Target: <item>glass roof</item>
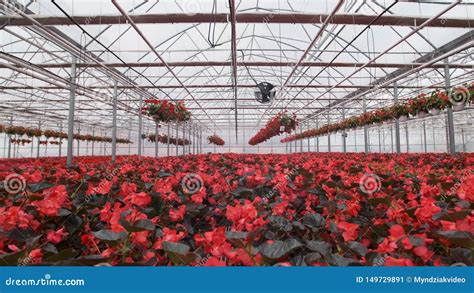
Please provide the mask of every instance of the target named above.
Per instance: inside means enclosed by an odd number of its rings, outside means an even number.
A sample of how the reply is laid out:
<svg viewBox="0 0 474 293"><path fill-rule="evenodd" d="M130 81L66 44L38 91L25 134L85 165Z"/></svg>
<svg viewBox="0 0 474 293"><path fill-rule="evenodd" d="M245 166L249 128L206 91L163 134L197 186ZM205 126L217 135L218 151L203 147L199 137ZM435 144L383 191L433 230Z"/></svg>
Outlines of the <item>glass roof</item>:
<svg viewBox="0 0 474 293"><path fill-rule="evenodd" d="M445 85L444 64L449 62L452 86L473 80L473 37L474 1L391 1L373 0L369 1L235 0L235 24L232 20L231 0L186 1L182 0L148 1L54 1L25 1L1 3L0 58L0 123L7 124L13 113L16 123L36 126L40 123L49 129L56 129L67 124L70 89L69 80L74 56L77 61L76 121L83 131L111 132L112 102L115 81L118 89L119 111L118 117L119 135L137 132L139 98L156 97L162 99L184 100L193 115L193 123L209 133L218 133L224 137L231 137L235 145L244 143L275 114L283 110L296 113L304 128L314 127L316 119L336 121L342 118L342 108L347 116L362 113L362 101L366 98L368 110L393 103L393 82L398 82L401 100ZM261 104L254 99L256 82L270 82L278 88L276 98L271 104ZM473 111L467 111L457 119L471 120ZM153 120L145 120L145 129L153 129ZM233 59L237 60L235 81L233 74ZM235 29L235 51L231 48ZM236 124L239 139L235 142ZM133 20L133 27L127 17Z"/></svg>

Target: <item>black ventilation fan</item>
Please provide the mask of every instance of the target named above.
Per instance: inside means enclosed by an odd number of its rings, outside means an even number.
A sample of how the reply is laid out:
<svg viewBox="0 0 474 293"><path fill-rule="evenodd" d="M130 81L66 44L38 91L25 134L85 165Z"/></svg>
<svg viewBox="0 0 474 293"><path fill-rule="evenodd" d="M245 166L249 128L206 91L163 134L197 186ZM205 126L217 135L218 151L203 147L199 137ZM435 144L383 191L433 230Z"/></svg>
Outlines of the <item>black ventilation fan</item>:
<svg viewBox="0 0 474 293"><path fill-rule="evenodd" d="M263 103L268 103L272 101L274 99L276 92L273 85L267 82L262 82L257 84L258 91L255 91L255 97L258 102Z"/></svg>

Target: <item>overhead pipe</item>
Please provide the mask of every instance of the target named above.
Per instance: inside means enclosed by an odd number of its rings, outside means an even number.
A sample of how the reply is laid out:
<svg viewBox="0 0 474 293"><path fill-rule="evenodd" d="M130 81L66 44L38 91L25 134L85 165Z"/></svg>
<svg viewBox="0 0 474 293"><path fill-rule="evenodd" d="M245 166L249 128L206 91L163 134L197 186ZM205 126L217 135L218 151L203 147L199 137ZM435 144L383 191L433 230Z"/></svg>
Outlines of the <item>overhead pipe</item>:
<svg viewBox="0 0 474 293"><path fill-rule="evenodd" d="M234 103L235 135L236 139L236 143L238 143L238 112L237 89L237 84L238 86L237 77L237 59L236 26L236 13L235 0L229 0L230 17L231 23L231 46L232 68L233 83Z"/></svg>

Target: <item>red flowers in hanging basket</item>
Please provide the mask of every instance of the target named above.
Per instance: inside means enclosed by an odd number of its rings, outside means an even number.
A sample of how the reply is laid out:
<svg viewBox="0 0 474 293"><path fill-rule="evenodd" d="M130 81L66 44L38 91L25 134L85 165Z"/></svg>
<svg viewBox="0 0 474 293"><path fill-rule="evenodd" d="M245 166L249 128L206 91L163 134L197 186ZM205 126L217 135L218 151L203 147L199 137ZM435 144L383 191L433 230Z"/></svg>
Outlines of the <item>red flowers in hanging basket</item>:
<svg viewBox="0 0 474 293"><path fill-rule="evenodd" d="M449 107L453 107L460 104L466 104L474 99L474 86L472 83L464 86L456 87L449 92L436 90L428 95L423 93L402 103L398 103L390 107L386 107L382 108L343 120L339 122L326 125L317 129L311 129L288 137L281 140L282 144L296 140L330 134L338 131L376 124L410 115L415 116L422 112L427 113L433 109L442 110Z"/></svg>
<svg viewBox="0 0 474 293"><path fill-rule="evenodd" d="M162 122L170 122L172 121L181 122L190 120L191 114L185 106L183 101L174 102L166 100L149 99L145 101L145 105L142 109L142 113L153 118L157 123Z"/></svg>
<svg viewBox="0 0 474 293"><path fill-rule="evenodd" d="M222 138L217 135L211 135L213 136L209 136L208 139L209 143L214 144L219 146L223 146L225 143L225 142Z"/></svg>
<svg viewBox="0 0 474 293"><path fill-rule="evenodd" d="M269 121L267 123L265 127L261 129L256 135L249 140L249 145L256 145L261 143L273 137L274 136L279 135L283 133L291 133L295 129L298 124L295 113L291 116L284 112L280 112Z"/></svg>

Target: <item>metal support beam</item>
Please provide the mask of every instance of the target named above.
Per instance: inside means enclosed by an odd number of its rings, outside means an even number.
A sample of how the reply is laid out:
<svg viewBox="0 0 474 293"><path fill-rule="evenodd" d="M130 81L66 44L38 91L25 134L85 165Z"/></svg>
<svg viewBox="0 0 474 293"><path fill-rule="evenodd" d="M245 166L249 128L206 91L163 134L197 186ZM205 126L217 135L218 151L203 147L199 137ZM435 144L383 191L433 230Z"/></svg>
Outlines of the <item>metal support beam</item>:
<svg viewBox="0 0 474 293"><path fill-rule="evenodd" d="M11 140L11 136L12 135L8 134L8 157L10 160L11 156L11 145L12 147ZM13 124L13 116L11 116L10 119L10 126L14 125Z"/></svg>
<svg viewBox="0 0 474 293"><path fill-rule="evenodd" d="M366 124L363 128L364 132L364 148L365 154L367 154L369 153L369 149L368 132L368 127ZM363 99L363 113L365 114L367 111L367 105L366 96L364 96Z"/></svg>
<svg viewBox="0 0 474 293"><path fill-rule="evenodd" d="M91 146L91 155L94 156L95 154L95 143L96 142L92 141ZM95 129L92 129L92 136L95 136Z"/></svg>
<svg viewBox="0 0 474 293"><path fill-rule="evenodd" d="M331 152L331 135L329 132L327 136L328 142L328 152ZM327 124L330 125L330 119L329 112L328 110L327 120Z"/></svg>
<svg viewBox="0 0 474 293"><path fill-rule="evenodd" d="M75 65L77 60L75 56L73 56L72 59L71 73L70 82L70 91L69 104L68 127L68 131L67 154L67 165L72 165L73 155L74 132L74 125L75 103L75 95L76 73L76 69Z"/></svg>
<svg viewBox="0 0 474 293"><path fill-rule="evenodd" d="M425 121L422 122L423 130L423 140L424 152L427 153L427 138L426 129L426 125Z"/></svg>
<svg viewBox="0 0 474 293"><path fill-rule="evenodd" d="M189 23L193 24L200 23L228 23L230 15L226 13L206 13L188 14L184 13L164 14L153 14L134 14L129 16L129 19L121 15L86 15L72 16L73 20L81 25L106 25L123 24L130 20L137 24L162 24ZM240 23L245 23L264 24L270 22L273 24L307 24L316 25L321 24L330 15L326 14L298 13L270 13L237 13L235 20ZM365 26L371 24L371 26L407 26L412 27L422 23L429 19L425 17L419 17L396 15L381 15L375 23L371 23L376 15L352 14L342 13L334 16L330 24L345 25L360 25ZM455 18L448 17L430 22L427 26L431 27L454 28L472 28L472 19L466 18ZM70 25L74 24L71 20L66 17L60 16L33 16L33 19L45 26L53 26ZM15 16L0 16L0 25L17 26L31 26L33 21Z"/></svg>
<svg viewBox="0 0 474 293"><path fill-rule="evenodd" d="M395 137L396 151L397 155L400 155L401 153L400 131L400 124L399 119L395 119ZM394 93L393 98L394 96L394 104L397 104L399 95L398 90L397 83L395 82L393 87Z"/></svg>
<svg viewBox="0 0 474 293"><path fill-rule="evenodd" d="M117 86L117 82L115 79L114 84L113 100L112 119L112 162L116 163L116 155L117 135L117 105L118 95Z"/></svg>
<svg viewBox="0 0 474 293"><path fill-rule="evenodd" d="M142 139L143 131L143 120L142 116L143 98L140 94L139 101L138 120L138 156L141 157L142 155L142 145L143 137Z"/></svg>
<svg viewBox="0 0 474 293"><path fill-rule="evenodd" d="M171 136L170 131L170 122L168 122L167 127L167 155L169 158L170 154L170 134Z"/></svg>
<svg viewBox="0 0 474 293"><path fill-rule="evenodd" d="M177 123L176 126L176 133L175 138L178 139L179 123ZM175 156L176 156L180 155L178 153L178 145L176 142L175 149Z"/></svg>
<svg viewBox="0 0 474 293"><path fill-rule="evenodd" d="M405 129L406 145L406 151L408 154L410 149L409 146L409 138L408 123L406 123L405 125Z"/></svg>
<svg viewBox="0 0 474 293"><path fill-rule="evenodd" d="M154 144L155 150L155 158L158 158L158 139L159 129L159 125L157 122L155 125L155 140Z"/></svg>
<svg viewBox="0 0 474 293"><path fill-rule="evenodd" d="M454 155L456 151L455 148L455 135L453 111L451 107L448 107L447 110L447 125L446 125L448 133L448 138L449 146L448 153ZM451 91L450 79L450 75L448 61L447 59L444 72L445 82L445 88L447 92Z"/></svg>

